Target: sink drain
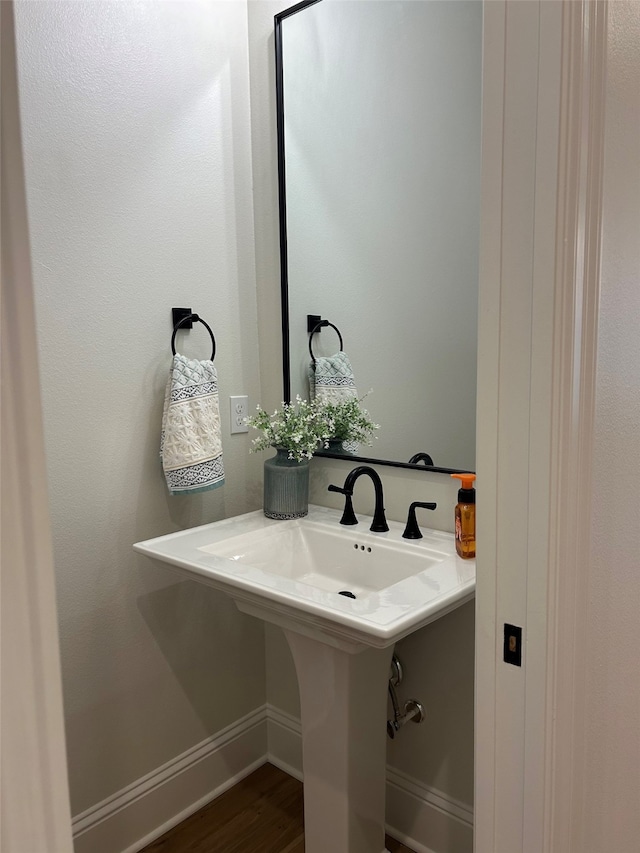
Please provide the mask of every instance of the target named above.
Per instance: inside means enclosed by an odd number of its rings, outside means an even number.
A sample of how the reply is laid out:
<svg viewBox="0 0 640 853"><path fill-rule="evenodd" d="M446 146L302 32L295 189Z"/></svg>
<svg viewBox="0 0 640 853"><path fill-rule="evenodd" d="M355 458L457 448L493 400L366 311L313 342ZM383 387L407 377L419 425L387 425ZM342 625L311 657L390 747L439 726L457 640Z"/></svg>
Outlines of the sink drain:
<svg viewBox="0 0 640 853"><path fill-rule="evenodd" d="M352 599L356 599L356 595L352 593L353 592L346 590L342 590L344 591L339 591L339 593L338 594Z"/></svg>

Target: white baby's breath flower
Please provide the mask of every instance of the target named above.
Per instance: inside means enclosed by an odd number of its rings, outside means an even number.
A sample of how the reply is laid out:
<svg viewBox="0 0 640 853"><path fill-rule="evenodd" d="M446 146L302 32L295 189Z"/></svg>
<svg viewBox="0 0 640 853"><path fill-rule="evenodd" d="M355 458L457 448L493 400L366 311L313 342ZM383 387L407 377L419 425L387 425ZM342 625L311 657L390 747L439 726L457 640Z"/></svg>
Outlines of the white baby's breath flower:
<svg viewBox="0 0 640 853"><path fill-rule="evenodd" d="M319 411L326 423L329 437L342 441L351 441L371 445L373 433L380 426L372 421L367 410L360 405L364 397L359 399L353 398L345 401L321 404Z"/></svg>
<svg viewBox="0 0 640 853"><path fill-rule="evenodd" d="M271 417L258 405L257 414L247 420L248 425L263 433L256 439L252 440L252 451L262 450L270 446L286 449L288 458L301 461L311 458L314 452L328 437L326 420L319 415L319 408L316 403L302 400L298 394L295 403L283 403L280 411L276 409Z"/></svg>

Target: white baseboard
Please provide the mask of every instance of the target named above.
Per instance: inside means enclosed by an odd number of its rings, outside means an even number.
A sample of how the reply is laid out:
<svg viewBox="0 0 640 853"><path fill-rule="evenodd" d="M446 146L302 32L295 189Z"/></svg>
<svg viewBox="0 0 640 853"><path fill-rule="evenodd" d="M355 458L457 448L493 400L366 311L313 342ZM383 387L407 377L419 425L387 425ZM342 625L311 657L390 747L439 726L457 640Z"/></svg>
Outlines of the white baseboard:
<svg viewBox="0 0 640 853"><path fill-rule="evenodd" d="M254 711L118 792L75 817L72 823L75 853L135 853L248 775L267 761L267 708L263 706Z"/></svg>
<svg viewBox="0 0 640 853"><path fill-rule="evenodd" d="M263 706L113 795L73 818L74 853L135 853L231 787L267 761L302 781L301 727L298 719L267 703ZM387 770L387 832L419 853L471 853L473 846L473 813L469 807L389 766Z"/></svg>
<svg viewBox="0 0 640 853"><path fill-rule="evenodd" d="M464 804L387 765L386 810L386 829L390 835L419 853L473 853L473 810Z"/></svg>
<svg viewBox="0 0 640 853"><path fill-rule="evenodd" d="M267 731L267 761L300 781L303 781L302 764L302 747L301 724L299 719L268 703L266 707Z"/></svg>
<svg viewBox="0 0 640 853"><path fill-rule="evenodd" d="M386 829L389 834L419 853L471 853L473 849L473 810L468 806L387 765L386 814ZM268 761L298 779L302 779L301 721L268 703L266 707L268 742Z"/></svg>

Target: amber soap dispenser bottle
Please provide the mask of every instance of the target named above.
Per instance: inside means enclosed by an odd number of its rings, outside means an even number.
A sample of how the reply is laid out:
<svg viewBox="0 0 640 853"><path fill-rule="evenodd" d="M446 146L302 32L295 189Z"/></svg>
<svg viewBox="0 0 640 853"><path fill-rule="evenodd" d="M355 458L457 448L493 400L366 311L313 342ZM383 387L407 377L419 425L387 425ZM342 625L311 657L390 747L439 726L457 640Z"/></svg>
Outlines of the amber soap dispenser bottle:
<svg viewBox="0 0 640 853"><path fill-rule="evenodd" d="M473 484L477 476L471 473L454 473L450 477L460 479L462 488L458 490L458 502L455 508L455 542L457 554L462 558L474 558L476 554L476 518L475 491Z"/></svg>

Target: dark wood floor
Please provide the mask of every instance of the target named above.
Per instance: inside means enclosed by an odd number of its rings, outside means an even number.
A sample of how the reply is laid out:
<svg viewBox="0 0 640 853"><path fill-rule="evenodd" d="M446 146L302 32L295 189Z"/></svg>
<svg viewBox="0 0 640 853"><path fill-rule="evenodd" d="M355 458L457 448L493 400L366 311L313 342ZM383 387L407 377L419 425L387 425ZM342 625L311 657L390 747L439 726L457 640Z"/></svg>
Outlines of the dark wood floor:
<svg viewBox="0 0 640 853"><path fill-rule="evenodd" d="M303 808L302 784L287 774L269 764L265 764L241 782L146 847L141 853L304 853ZM390 853L413 853L410 849L387 836L386 845Z"/></svg>

